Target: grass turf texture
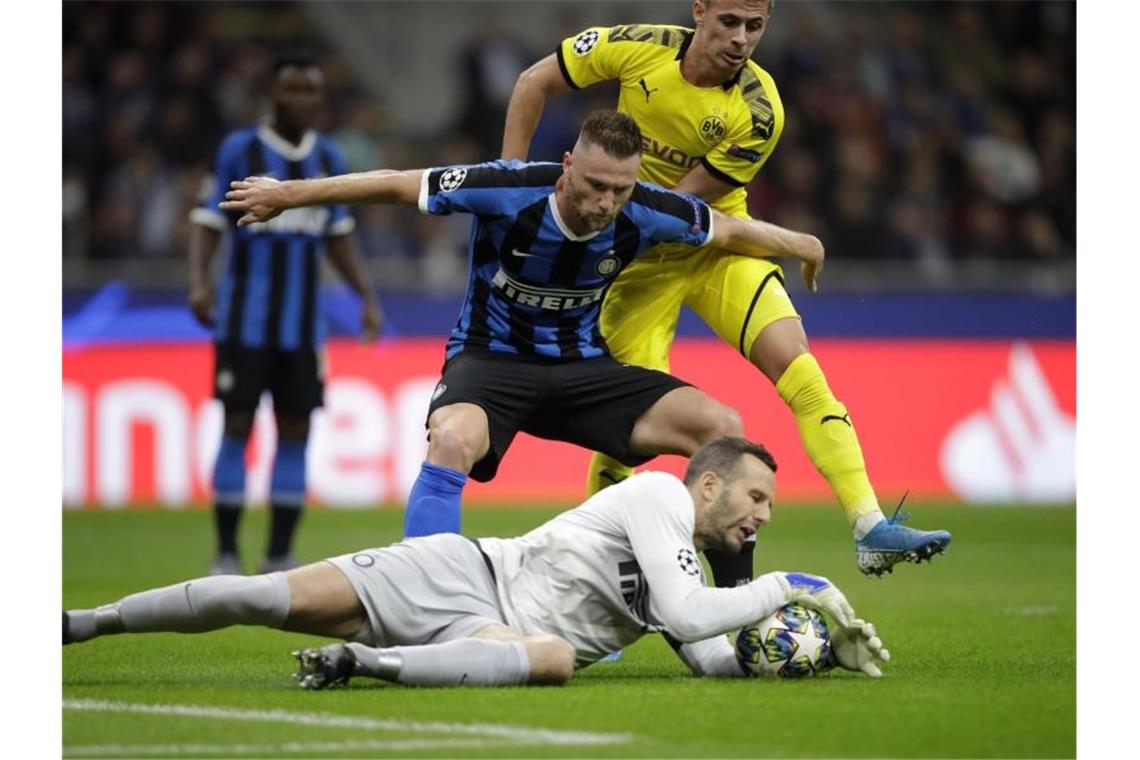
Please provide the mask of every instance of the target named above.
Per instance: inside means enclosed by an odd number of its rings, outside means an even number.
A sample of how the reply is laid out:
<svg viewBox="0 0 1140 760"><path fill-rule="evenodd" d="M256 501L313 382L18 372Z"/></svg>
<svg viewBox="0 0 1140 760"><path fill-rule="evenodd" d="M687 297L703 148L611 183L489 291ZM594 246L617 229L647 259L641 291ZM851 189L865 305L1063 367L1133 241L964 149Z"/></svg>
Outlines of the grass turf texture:
<svg viewBox="0 0 1140 760"><path fill-rule="evenodd" d="M348 688L306 693L293 685L291 649L320 642L319 638L237 627L204 635L156 634L105 638L63 649L63 699L317 713L403 721L486 723L557 730L629 734L629 742L597 746L558 746L399 728L343 728L198 717L64 709L64 754L216 756L490 756L1074 757L1076 721L1075 509L914 508L914 525L953 531L951 551L930 565L904 565L883 581L861 577L855 567L852 543L835 508L783 507L760 535L756 570L804 570L828 575L844 590L860 615L874 621L894 657L878 681L840 671L810 681L693 679L659 636L647 637L628 650L620 663L591 666L562 689L408 689L358 679ZM207 512L144 511L104 513L64 513L64 607L92 607L135 591L201 575L212 553L212 526ZM297 545L299 558L312 560L398 539L401 515L394 511L358 513L312 510L304 516ZM555 510L467 510L463 529L470 535L517 535L555 514ZM242 543L247 570L255 568L266 537L265 511L251 511L242 522Z"/></svg>

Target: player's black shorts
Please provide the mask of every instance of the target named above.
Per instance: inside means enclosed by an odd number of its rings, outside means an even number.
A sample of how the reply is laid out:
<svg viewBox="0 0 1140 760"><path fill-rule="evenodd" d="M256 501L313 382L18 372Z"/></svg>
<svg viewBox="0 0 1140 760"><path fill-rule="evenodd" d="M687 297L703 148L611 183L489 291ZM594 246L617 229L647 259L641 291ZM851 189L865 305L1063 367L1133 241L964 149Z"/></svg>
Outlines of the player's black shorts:
<svg viewBox="0 0 1140 760"><path fill-rule="evenodd" d="M470 476L481 483L491 480L517 432L523 431L541 438L564 441L606 454L632 467L654 458L630 451L630 440L636 420L666 393L689 384L666 373L619 363L610 356L565 362L557 362L482 353L462 352L445 363L440 381L430 403L428 417L439 407L462 402L477 404L488 414L490 445L488 453L473 466Z"/></svg>
<svg viewBox="0 0 1140 760"><path fill-rule="evenodd" d="M272 395L275 413L293 416L306 416L315 409L323 405L324 375L323 361L315 350L283 351L251 348L228 342L215 344L214 396L222 401L226 410L252 411L256 409L263 391L268 390Z"/></svg>

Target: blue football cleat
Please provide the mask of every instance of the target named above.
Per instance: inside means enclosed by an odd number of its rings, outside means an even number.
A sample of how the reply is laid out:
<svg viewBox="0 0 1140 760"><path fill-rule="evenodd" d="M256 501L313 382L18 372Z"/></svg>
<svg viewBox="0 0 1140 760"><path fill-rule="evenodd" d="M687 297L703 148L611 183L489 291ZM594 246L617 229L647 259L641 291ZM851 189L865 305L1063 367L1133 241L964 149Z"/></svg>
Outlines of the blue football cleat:
<svg viewBox="0 0 1140 760"><path fill-rule="evenodd" d="M944 552L953 537L946 530L923 531L907 527L901 524L910 518L910 514L902 510L902 500L898 507L890 518L879 523L862 538L856 541L857 562L861 572L867 575L881 576L885 573L891 573L894 565L904 561L918 563L931 560L934 555Z"/></svg>

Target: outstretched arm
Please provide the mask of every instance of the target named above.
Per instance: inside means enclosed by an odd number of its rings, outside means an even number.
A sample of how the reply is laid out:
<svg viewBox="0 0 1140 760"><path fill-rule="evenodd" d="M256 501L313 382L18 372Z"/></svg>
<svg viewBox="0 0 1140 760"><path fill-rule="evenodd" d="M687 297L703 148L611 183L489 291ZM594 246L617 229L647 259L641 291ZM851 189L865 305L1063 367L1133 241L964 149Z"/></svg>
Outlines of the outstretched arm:
<svg viewBox="0 0 1140 760"><path fill-rule="evenodd" d="M548 96L568 91L570 87L562 73L556 55L552 54L536 63L519 75L510 99L506 116L501 159L526 160L531 140L538 126Z"/></svg>
<svg viewBox="0 0 1140 760"><path fill-rule="evenodd" d="M238 226L267 221L290 208L336 204L417 204L424 170L399 171L383 169L378 171L349 174L316 179L279 181L268 177L251 177L231 183L224 202L218 204L223 210L245 212L238 222Z"/></svg>
<svg viewBox="0 0 1140 760"><path fill-rule="evenodd" d="M738 254L764 258L782 256L794 258L800 261L802 277L807 288L813 293L818 291L818 279L824 264L825 252L821 241L813 235L794 231L767 222L730 216L711 209L714 218L713 233L709 242L716 247Z"/></svg>
<svg viewBox="0 0 1140 760"><path fill-rule="evenodd" d="M739 676L739 666L734 667L735 653L720 634L755 624L788 603L797 602L826 613L832 618L831 639L835 665L876 678L882 674L879 665L891 659L873 625L857 617L842 593L827 578L801 573L772 572L762 576L745 585L729 589L715 589L702 586L691 589L686 596L673 598L675 605L669 604L668 589L655 595L656 608L662 613L671 636L667 636L677 653L697 676ZM642 562L649 584L654 584Z"/></svg>

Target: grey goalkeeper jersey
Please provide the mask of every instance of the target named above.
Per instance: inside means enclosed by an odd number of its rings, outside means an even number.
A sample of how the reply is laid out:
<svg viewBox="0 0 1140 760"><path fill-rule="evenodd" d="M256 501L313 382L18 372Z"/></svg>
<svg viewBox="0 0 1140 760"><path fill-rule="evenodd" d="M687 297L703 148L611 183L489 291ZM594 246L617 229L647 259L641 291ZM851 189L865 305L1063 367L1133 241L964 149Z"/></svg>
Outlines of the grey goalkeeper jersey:
<svg viewBox="0 0 1140 760"><path fill-rule="evenodd" d="M569 641L576 649L579 667L594 662L609 653L626 647L648 632L665 632L685 644L678 654L700 675L742 675L731 646L723 635L766 617L784 604L784 593L772 577L764 576L742 587L723 589L707 587L693 541L694 505L686 486L672 474L645 471L596 494L579 507L566 512L525 535L511 539L479 538L479 543L494 567L499 600L508 624L524 634L552 633Z"/></svg>

